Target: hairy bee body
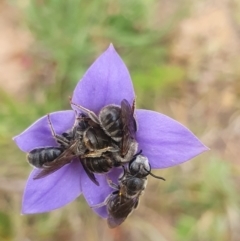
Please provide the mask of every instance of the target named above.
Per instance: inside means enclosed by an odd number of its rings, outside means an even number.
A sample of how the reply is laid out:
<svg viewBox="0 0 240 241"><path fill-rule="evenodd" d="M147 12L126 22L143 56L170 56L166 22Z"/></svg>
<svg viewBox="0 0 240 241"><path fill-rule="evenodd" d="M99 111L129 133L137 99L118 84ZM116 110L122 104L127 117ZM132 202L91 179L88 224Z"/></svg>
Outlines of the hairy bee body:
<svg viewBox="0 0 240 241"><path fill-rule="evenodd" d="M98 116L93 112L79 105L71 103L85 113L92 121L99 125L106 135L110 137L114 141L110 144L115 143L119 149L119 151L113 151L112 157L114 160L114 166L120 166L124 164L129 162L135 154L137 152L138 144L135 139L135 135L137 128L136 121L134 115L134 102L132 107L128 101L124 99L121 103L121 106L109 105L106 106L101 109Z"/></svg>
<svg viewBox="0 0 240 241"><path fill-rule="evenodd" d="M146 187L147 183L147 176L150 175L154 176L156 178L165 180L161 177L158 177L152 174L150 165L147 158L139 153L134 156L134 157L129 163L127 167L123 167L124 171L123 175L118 179L118 184L114 184L111 180L108 179L108 182L111 187L116 190L111 193L102 204L96 205L99 207L106 205L108 216L107 220L109 228L114 228L118 226L131 214L134 209L136 209L139 203L139 198L143 193Z"/></svg>
<svg viewBox="0 0 240 241"><path fill-rule="evenodd" d="M34 149L28 153L27 158L29 163L34 166L38 168L43 168L44 164L50 162L54 161L56 158L62 154L64 150L60 147L42 147L44 148L40 148Z"/></svg>
<svg viewBox="0 0 240 241"><path fill-rule="evenodd" d="M101 126L106 133L108 135L114 140L117 142L121 141L122 140L123 132L123 121L121 117L121 108L117 106L112 105L108 105L101 110L99 114L99 121Z"/></svg>
<svg viewBox="0 0 240 241"><path fill-rule="evenodd" d="M113 167L117 167L129 162L135 154L138 146L135 140L136 124L134 116L134 104L132 108L127 100L123 100L120 106L109 105L102 108L98 117L92 112L78 105L79 108L84 110L88 116L81 114L77 117L73 128L61 134L56 134L51 123L50 117L48 114L48 121L52 134L58 145L57 147L40 147L29 152L28 159L29 162L36 167L44 169L35 178L41 178L54 172L70 162L75 158L79 159L84 169L91 180L98 185L94 173L108 173Z"/></svg>
<svg viewBox="0 0 240 241"><path fill-rule="evenodd" d="M83 164L90 172L95 173L106 173L108 172L114 167L112 159L107 156L108 155L103 155L103 156L92 158L91 157L82 159L82 162Z"/></svg>
<svg viewBox="0 0 240 241"><path fill-rule="evenodd" d="M114 162L111 153L119 150L118 146L114 142L114 140L103 131L99 124L95 123L88 117L82 115L77 117L73 128L61 134L56 134L51 123L50 116L47 117L52 134L58 145L57 147L41 147L30 151L27 158L30 164L38 168L42 169L36 176L35 178L42 178L56 171L65 165L70 163L74 158L78 158L82 164L84 169L89 177L95 184L99 185L93 173L102 173L107 172L114 166Z"/></svg>

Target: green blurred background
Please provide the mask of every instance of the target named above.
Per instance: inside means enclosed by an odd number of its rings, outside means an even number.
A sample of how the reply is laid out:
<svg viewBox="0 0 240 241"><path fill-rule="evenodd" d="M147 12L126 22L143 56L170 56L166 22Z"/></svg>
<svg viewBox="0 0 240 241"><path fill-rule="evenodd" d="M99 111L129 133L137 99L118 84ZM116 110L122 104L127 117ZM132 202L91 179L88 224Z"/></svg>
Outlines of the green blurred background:
<svg viewBox="0 0 240 241"><path fill-rule="evenodd" d="M239 159L240 153L240 34L240 2L236 0L114 0L91 1L87 0L0 0L0 188L0 240L26 241L85 240L118 241L122 240L181 241L240 241L240 163ZM154 171L155 174L165 177L168 181L162 182L150 177L147 188L138 208L120 227L113 230L108 229L106 222L95 215L87 205L82 196L65 207L50 213L25 216L20 215L22 194L28 175L32 168L27 164L25 155L13 144L12 137L22 131L41 116L53 111L70 108L68 99L78 81L89 66L108 46L111 41L129 68L134 84L137 97L137 107L155 110L170 116L190 128L212 150L185 164L167 169Z"/></svg>

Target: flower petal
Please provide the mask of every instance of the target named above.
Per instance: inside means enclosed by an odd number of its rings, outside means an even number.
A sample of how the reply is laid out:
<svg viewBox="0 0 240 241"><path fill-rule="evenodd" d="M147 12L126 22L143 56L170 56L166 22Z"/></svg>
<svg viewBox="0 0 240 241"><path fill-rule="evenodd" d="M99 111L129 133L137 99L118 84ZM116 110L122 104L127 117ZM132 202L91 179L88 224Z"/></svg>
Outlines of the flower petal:
<svg viewBox="0 0 240 241"><path fill-rule="evenodd" d="M87 173L83 172L82 171L81 178L82 191L85 198L90 207L92 207L94 211L100 216L103 218L107 218L108 214L107 213L106 206L104 206L100 208L93 208L96 205L104 202L104 201L108 196L108 195L114 191L114 189L109 186L107 182L106 177L104 174L100 175L95 174L96 178L98 181L100 185L98 186L93 183L86 174ZM118 183L118 178L120 174L123 170L120 168L114 168L112 171L107 174L108 178L114 182L112 183Z"/></svg>
<svg viewBox="0 0 240 241"><path fill-rule="evenodd" d="M40 179L33 179L35 175L39 172L39 169L34 169L30 175L25 189L23 199L22 214L29 214L47 212L61 207L67 204L77 198L81 193L80 175L82 167L80 164L79 160L74 160L73 162L63 167L50 175Z"/></svg>
<svg viewBox="0 0 240 241"><path fill-rule="evenodd" d="M25 152L28 152L37 147L50 146L57 146L57 144L52 135L50 127L48 122L47 115L39 119L23 132L17 136L16 135L13 139L21 150ZM54 112L50 114L50 119L53 126L54 130L57 134L60 134L72 128L73 125L75 120L75 112L71 110L66 110L68 111L62 111Z"/></svg>
<svg viewBox="0 0 240 241"><path fill-rule="evenodd" d="M178 122L162 114L153 111L143 110L137 110L138 131L136 135L136 138L139 143L139 149L143 151L143 154L148 157L152 168L165 168L180 164L198 155L203 152L208 150L208 148L202 144L192 132Z"/></svg>
<svg viewBox="0 0 240 241"><path fill-rule="evenodd" d="M96 113L98 113L102 107L111 104L120 105L121 101L124 99L128 100L129 104L133 102L135 96L133 86L130 75L127 68L122 60L111 44L108 49L92 64L76 87L73 94L72 102L80 105ZM73 110L77 107L72 106Z"/></svg>

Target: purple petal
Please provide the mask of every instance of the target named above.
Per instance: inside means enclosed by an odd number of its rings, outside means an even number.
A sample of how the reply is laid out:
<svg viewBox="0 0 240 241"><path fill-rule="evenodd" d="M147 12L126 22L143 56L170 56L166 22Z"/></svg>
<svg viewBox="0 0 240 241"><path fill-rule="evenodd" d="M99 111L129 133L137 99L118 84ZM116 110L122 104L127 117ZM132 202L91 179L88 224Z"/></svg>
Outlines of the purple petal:
<svg viewBox="0 0 240 241"><path fill-rule="evenodd" d="M79 160L74 160L73 162L63 167L54 173L50 175L40 179L32 179L39 171L39 169L34 169L30 175L26 186L23 198L22 214L29 214L47 212L61 207L67 204L77 198L81 194L80 175L82 167L81 166Z"/></svg>
<svg viewBox="0 0 240 241"><path fill-rule="evenodd" d="M129 104L133 102L135 96L133 87L130 75L127 68L122 60L111 44L108 49L92 64L76 87L73 94L72 101L73 103L82 105L82 106L91 110L97 114L101 108L109 104L113 104L120 105L121 101L124 99L128 100ZM73 106L73 109L77 108Z"/></svg>
<svg viewBox="0 0 240 241"><path fill-rule="evenodd" d="M138 131L136 135L136 138L139 143L139 149L143 151L143 154L148 157L152 168L165 168L180 164L198 155L203 152L208 150L208 148L202 144L192 132L178 122L162 114L156 112L145 110L137 110Z"/></svg>
<svg viewBox="0 0 240 241"><path fill-rule="evenodd" d="M100 175L95 174L96 177L100 185L100 186L95 185L89 178L84 171L83 171L81 175L81 179L82 191L85 198L90 207L92 207L98 204L103 203L110 193L111 193L115 190L109 186L106 180L106 176L104 174ZM109 178L114 182L112 183L118 183L118 178L121 172L123 171L122 168L114 168L111 172L107 174ZM106 206L104 206L100 208L93 208L93 209L97 214L103 218L107 218L108 214L107 213Z"/></svg>
<svg viewBox="0 0 240 241"><path fill-rule="evenodd" d="M57 146L57 144L55 140L52 135L48 121L47 116L45 116L39 119L23 132L17 136L13 138L13 139L21 150L25 152L28 152L37 147L50 146ZM54 130L57 134L60 134L72 128L73 125L75 120L75 112L71 110L66 110L68 111L62 111L54 112L50 114L50 119L53 126Z"/></svg>

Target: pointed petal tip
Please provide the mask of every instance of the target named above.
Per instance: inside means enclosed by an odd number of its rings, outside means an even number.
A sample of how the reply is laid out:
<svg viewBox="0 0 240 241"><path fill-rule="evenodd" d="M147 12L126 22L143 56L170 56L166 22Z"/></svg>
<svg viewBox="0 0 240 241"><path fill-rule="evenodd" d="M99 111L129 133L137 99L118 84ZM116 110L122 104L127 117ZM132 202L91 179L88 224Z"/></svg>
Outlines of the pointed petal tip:
<svg viewBox="0 0 240 241"><path fill-rule="evenodd" d="M108 49L109 50L114 50L115 51L114 45L111 43L110 42Z"/></svg>
<svg viewBox="0 0 240 241"><path fill-rule="evenodd" d="M27 208L24 204L23 202L22 204L21 215L35 214L33 213L35 212L31 212L33 211L27 210L30 208Z"/></svg>
<svg viewBox="0 0 240 241"><path fill-rule="evenodd" d="M19 139L20 136L21 138L21 133L13 137L12 136L12 140L17 144L15 145L18 145Z"/></svg>
<svg viewBox="0 0 240 241"><path fill-rule="evenodd" d="M21 134L20 134L18 135L17 135L13 137L12 136L12 141L22 150L19 146L19 138Z"/></svg>
<svg viewBox="0 0 240 241"><path fill-rule="evenodd" d="M106 49L94 62L88 69L84 75L81 80L77 85L73 93L72 100L73 103L78 104L98 114L103 107L107 105L112 104L120 105L121 101L124 99L131 103L133 100L135 95L132 81L128 70L125 64L117 52L111 43ZM79 111L76 107L72 105L72 108Z"/></svg>
<svg viewBox="0 0 240 241"><path fill-rule="evenodd" d="M202 141L201 141L196 137L198 140L201 151L199 151L199 155L200 154L204 152L210 151L211 149L207 146L204 144L203 143Z"/></svg>
<svg viewBox="0 0 240 241"><path fill-rule="evenodd" d="M31 125L17 136L13 137L13 139L20 150L24 152L28 152L37 147L48 146L56 146L57 144L51 132L51 129L48 122L47 115L45 115L37 120ZM72 110L63 110L65 111L61 111L53 112L51 114L51 122L54 130L57 134L61 134L67 130L71 129L75 121L75 112Z"/></svg>
<svg viewBox="0 0 240 241"><path fill-rule="evenodd" d="M210 151L211 149L205 145L203 144L204 151L202 152Z"/></svg>
<svg viewBox="0 0 240 241"><path fill-rule="evenodd" d="M173 166L178 165L191 159L199 155L204 152L211 150L201 142L190 130L185 127L180 123L176 121L171 118L159 113L151 111L143 110L137 110L138 131L136 136L139 144L139 148L143 150L145 155L149 158L149 160L153 169L167 168ZM148 127L146 130L146 123Z"/></svg>
<svg viewBox="0 0 240 241"><path fill-rule="evenodd" d="M28 213L23 206L20 214L21 216L29 214L30 214L32 213Z"/></svg>
<svg viewBox="0 0 240 241"><path fill-rule="evenodd" d="M190 160L195 157L200 155L201 154L202 154L211 150L210 148L209 148L205 145L199 140L200 147L199 145L198 149L198 153L197 151L194 156L191 156L193 157L188 160Z"/></svg>

